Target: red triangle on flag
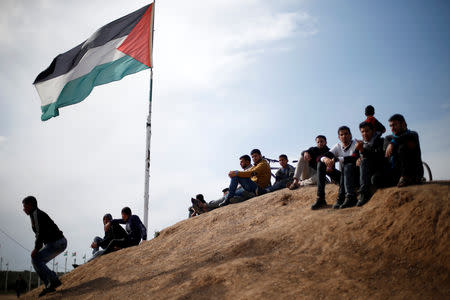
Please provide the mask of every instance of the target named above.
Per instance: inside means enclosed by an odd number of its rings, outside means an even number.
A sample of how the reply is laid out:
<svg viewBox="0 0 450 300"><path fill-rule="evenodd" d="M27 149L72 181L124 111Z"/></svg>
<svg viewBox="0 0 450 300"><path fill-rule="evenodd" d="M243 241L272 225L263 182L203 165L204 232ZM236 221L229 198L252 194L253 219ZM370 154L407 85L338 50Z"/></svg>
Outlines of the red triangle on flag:
<svg viewBox="0 0 450 300"><path fill-rule="evenodd" d="M147 10L140 20L132 30L127 37L123 42L117 49L122 52L128 55L151 68L152 66L152 52L153 18L153 11L154 3L152 3Z"/></svg>

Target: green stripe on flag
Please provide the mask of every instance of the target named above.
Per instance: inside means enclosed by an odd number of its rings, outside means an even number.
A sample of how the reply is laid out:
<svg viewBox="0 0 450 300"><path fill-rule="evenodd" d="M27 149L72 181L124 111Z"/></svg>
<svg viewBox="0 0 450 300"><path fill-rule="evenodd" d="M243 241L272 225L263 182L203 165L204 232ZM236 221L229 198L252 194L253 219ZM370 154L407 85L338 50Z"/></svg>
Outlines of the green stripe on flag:
<svg viewBox="0 0 450 300"><path fill-rule="evenodd" d="M51 118L59 115L58 109L62 107L78 103L84 100L90 93L94 87L114 81L120 80L125 76L150 68L127 55L115 61L97 66L88 74L68 82L64 87L59 96L56 102L41 107L42 111L41 121L45 121Z"/></svg>

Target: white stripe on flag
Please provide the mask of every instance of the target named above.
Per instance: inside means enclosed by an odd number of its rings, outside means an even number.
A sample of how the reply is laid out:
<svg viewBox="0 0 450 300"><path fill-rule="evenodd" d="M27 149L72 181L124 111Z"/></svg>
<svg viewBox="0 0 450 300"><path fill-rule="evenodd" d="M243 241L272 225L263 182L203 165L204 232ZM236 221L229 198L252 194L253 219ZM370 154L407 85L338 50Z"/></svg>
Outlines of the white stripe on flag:
<svg viewBox="0 0 450 300"><path fill-rule="evenodd" d="M96 66L114 61L125 56L125 54L117 49L126 38L126 36L111 41L99 47L93 48L87 51L76 67L67 73L52 79L40 83L34 84L39 94L41 101L41 106L43 106L56 102L66 83L90 73Z"/></svg>

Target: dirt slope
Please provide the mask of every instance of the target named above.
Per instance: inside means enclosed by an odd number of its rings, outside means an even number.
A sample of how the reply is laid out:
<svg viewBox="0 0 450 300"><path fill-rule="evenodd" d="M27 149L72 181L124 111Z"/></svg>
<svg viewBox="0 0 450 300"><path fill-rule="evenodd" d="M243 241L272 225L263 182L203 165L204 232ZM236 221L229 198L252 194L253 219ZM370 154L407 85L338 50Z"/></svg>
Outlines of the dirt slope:
<svg viewBox="0 0 450 300"><path fill-rule="evenodd" d="M162 231L159 237L138 246L107 255L82 266L62 277L63 286L46 298L104 299L228 299L450 299L450 293L450 218L448 182L433 184L403 188L391 188L378 191L365 207L340 210L324 209L316 212L309 209L315 198L315 187L307 187L295 191L283 190L261 196L240 204L231 205L191 219L182 221ZM337 186L327 185L327 200L330 205L337 196ZM33 291L30 296L36 297L38 291Z"/></svg>

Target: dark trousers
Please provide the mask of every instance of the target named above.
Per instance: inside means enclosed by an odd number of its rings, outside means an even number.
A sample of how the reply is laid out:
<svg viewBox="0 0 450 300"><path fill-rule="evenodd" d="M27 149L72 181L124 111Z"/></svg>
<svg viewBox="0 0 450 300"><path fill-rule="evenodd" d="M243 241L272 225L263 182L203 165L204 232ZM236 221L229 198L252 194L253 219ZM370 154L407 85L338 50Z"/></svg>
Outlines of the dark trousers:
<svg viewBox="0 0 450 300"><path fill-rule="evenodd" d="M341 174L338 170L334 169L329 173L326 172L326 164L320 161L319 161L317 165L317 174L318 178L317 189L317 196L323 198L325 197L325 193L326 175L329 175L332 180L338 183L341 179ZM340 190L341 192L341 187Z"/></svg>
<svg viewBox="0 0 450 300"><path fill-rule="evenodd" d="M103 254L107 254L116 250L116 246L118 248L125 248L137 245L140 243L138 241L136 244L136 242L129 239L123 238L121 239L115 239L111 240L111 241L104 251Z"/></svg>
<svg viewBox="0 0 450 300"><path fill-rule="evenodd" d="M342 172L340 180L339 194L338 195L339 199L344 199L345 197L352 198L356 198L356 190L358 186L358 175L359 171L354 162L344 163Z"/></svg>
<svg viewBox="0 0 450 300"><path fill-rule="evenodd" d="M361 194L363 194L367 196L371 194L371 190L391 185L391 180L390 176L383 171L383 165L379 166L375 161L367 159L368 158L362 158L361 163L359 168L360 172L360 186L359 190Z"/></svg>
<svg viewBox="0 0 450 300"><path fill-rule="evenodd" d="M403 144L399 145L395 153L393 158L394 162L394 174L397 177L404 176L419 180L422 179L424 173L420 150L418 146L412 141L408 141Z"/></svg>

